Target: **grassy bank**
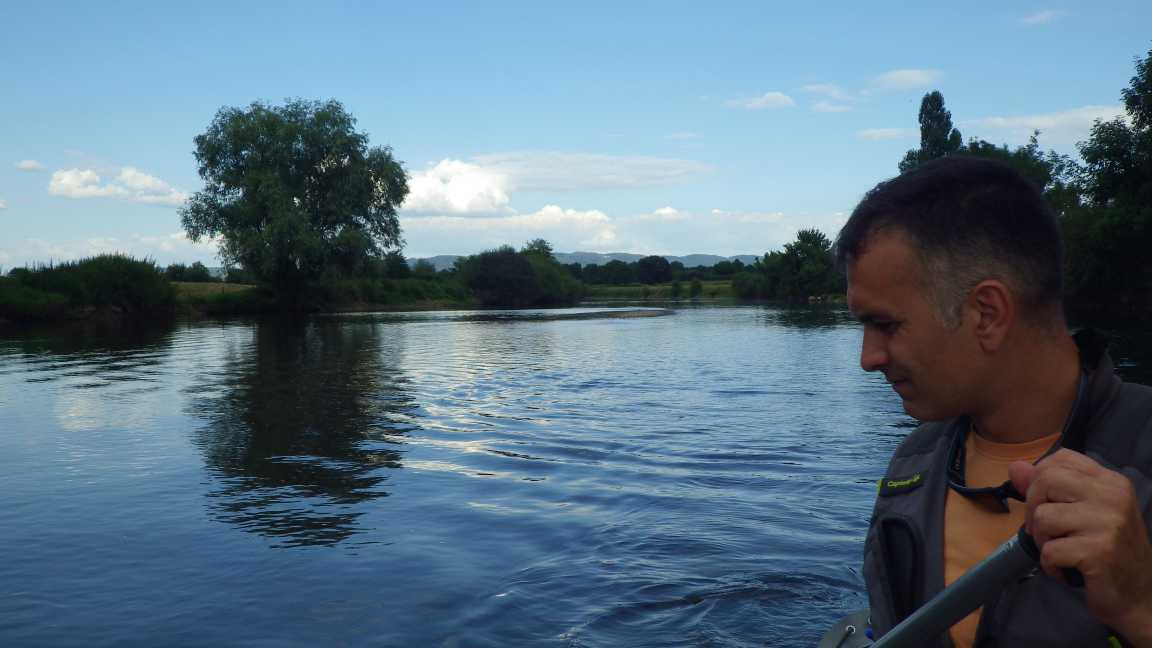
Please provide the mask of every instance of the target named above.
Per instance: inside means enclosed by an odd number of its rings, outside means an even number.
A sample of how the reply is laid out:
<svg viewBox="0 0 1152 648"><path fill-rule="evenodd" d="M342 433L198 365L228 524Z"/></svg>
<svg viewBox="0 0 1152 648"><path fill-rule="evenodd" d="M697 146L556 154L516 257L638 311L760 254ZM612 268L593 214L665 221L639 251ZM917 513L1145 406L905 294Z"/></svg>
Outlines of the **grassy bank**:
<svg viewBox="0 0 1152 648"><path fill-rule="evenodd" d="M691 298L691 282L680 282L678 290L673 283L655 284L588 285L585 299L590 300L618 300L641 301L645 300L662 301ZM730 280L715 280L700 282L700 294L695 297L703 299L713 299L730 300L735 298Z"/></svg>
<svg viewBox="0 0 1152 648"><path fill-rule="evenodd" d="M406 279L351 279L323 282L309 289L303 299L303 306L306 311L323 312L386 310L424 310L472 307L474 303L464 290L454 285L435 280L410 278ZM278 306L274 296L268 289L254 285L176 282L174 285L181 314L188 316L217 316L257 314L278 311Z"/></svg>

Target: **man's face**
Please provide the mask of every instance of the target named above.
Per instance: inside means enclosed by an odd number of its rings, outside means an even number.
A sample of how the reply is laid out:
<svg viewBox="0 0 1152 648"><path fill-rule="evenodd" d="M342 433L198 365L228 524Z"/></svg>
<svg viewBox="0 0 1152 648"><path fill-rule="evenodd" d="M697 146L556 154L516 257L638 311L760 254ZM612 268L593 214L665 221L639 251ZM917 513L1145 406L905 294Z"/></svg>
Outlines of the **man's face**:
<svg viewBox="0 0 1152 648"><path fill-rule="evenodd" d="M863 323L864 331L860 362L864 371L881 371L902 400L905 411L918 420L940 420L971 412L980 388L982 351L971 331L971 315L966 309L957 328L945 326L926 293L925 268L902 233L882 231L869 236L863 251L848 267L848 305L853 314Z"/></svg>

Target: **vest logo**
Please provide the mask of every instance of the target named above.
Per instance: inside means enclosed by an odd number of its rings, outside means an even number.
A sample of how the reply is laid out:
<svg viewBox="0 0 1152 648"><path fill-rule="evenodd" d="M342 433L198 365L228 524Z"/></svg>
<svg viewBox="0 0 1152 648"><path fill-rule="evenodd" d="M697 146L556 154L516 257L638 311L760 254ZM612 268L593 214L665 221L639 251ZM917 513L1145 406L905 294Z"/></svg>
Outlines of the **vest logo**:
<svg viewBox="0 0 1152 648"><path fill-rule="evenodd" d="M888 496L906 493L922 486L925 480L926 470L906 477L892 478L886 477L880 480L879 484L878 493L881 496Z"/></svg>

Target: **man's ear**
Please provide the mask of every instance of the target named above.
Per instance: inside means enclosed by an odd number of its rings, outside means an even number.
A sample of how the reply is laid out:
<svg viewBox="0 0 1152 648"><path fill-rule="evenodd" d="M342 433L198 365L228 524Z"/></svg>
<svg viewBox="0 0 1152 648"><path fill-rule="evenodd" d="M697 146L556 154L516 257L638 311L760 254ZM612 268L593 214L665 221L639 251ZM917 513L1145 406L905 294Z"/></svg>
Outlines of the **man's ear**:
<svg viewBox="0 0 1152 648"><path fill-rule="evenodd" d="M1017 305L1015 296L1003 282L991 279L980 282L969 294L970 313L975 321L974 331L978 341L985 351L993 352L999 349L1015 324L1017 316Z"/></svg>

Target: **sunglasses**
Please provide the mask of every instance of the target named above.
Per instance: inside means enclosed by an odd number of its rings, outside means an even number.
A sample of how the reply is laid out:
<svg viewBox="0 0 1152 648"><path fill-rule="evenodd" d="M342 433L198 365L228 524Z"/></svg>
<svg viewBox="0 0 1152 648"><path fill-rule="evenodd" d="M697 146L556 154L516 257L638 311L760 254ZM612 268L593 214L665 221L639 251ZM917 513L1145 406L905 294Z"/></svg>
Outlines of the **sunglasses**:
<svg viewBox="0 0 1152 648"><path fill-rule="evenodd" d="M966 485L964 477L965 445L966 434L957 434L954 443L949 463L948 476L949 487L954 491L977 504L986 510L999 513L1009 513L1008 499L1014 499L1021 502L1025 501L1024 496L1019 493L1010 480L1006 481L998 486L988 487L970 487Z"/></svg>
<svg viewBox="0 0 1152 648"><path fill-rule="evenodd" d="M951 489L989 511L1003 513L1009 512L1008 500L1013 499L1024 503L1025 498L1013 485L1010 479L998 486L988 487L970 487L966 485L965 478L966 439L969 432L965 431L954 436L948 459L948 482ZM1087 385L1087 374L1082 372L1080 378L1076 399L1065 423L1060 440L1065 439L1075 424L1081 424L1082 415L1078 416L1082 408L1080 407Z"/></svg>

